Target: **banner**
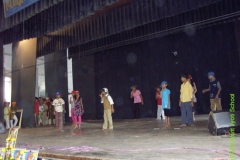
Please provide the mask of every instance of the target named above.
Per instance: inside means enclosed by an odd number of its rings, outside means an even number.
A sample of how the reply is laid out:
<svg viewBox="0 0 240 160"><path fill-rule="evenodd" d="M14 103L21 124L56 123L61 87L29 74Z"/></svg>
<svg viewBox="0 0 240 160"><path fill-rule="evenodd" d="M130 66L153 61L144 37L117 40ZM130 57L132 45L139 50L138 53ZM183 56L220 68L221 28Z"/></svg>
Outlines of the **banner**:
<svg viewBox="0 0 240 160"><path fill-rule="evenodd" d="M9 17L18 12L38 1L40 0L3 0L4 10L5 16L6 18Z"/></svg>

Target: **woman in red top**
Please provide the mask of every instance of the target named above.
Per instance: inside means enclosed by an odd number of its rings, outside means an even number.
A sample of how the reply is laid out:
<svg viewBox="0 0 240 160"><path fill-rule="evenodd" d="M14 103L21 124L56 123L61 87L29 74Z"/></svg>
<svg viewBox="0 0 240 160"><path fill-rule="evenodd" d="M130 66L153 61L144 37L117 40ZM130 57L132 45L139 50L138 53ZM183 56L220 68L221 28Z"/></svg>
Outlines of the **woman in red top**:
<svg viewBox="0 0 240 160"><path fill-rule="evenodd" d="M156 93L157 107L158 107L157 112L157 120L161 120L161 116L162 114L162 119L165 120L165 118L164 111L162 107L162 103L161 92L160 93L161 89L160 87L156 87Z"/></svg>

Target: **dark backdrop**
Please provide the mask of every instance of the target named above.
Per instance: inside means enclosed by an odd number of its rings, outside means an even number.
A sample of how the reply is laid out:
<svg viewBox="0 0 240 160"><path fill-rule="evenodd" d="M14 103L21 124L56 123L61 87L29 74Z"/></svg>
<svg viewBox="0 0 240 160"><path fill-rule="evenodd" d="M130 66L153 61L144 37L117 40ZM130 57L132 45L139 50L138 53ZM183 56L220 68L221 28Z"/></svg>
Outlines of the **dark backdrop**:
<svg viewBox="0 0 240 160"><path fill-rule="evenodd" d="M36 50L37 38L23 41L17 43L13 43L12 64L12 92L11 99L12 101L16 101L18 107L23 109L22 126L23 127L33 127L34 123L34 102L36 83Z"/></svg>
<svg viewBox="0 0 240 160"><path fill-rule="evenodd" d="M86 56L81 58L77 58L73 59L73 82L74 90L79 90L81 95L83 99L83 104L85 109L85 113L83 115L83 119L95 119L96 117L96 111L95 100L96 96L98 98L96 94L99 93L95 91L95 86L94 81L95 83L94 74L94 56L92 55L89 56Z"/></svg>
<svg viewBox="0 0 240 160"><path fill-rule="evenodd" d="M154 87L159 85L163 79L168 81L171 92L172 115L180 115L180 110L178 106L180 85L181 84L180 77L181 73L190 73L196 82L198 90L196 96L198 100L197 109L197 113L207 113L210 111L209 102L209 94L202 95L201 90L208 87L208 82L207 75L208 71L214 71L217 77L220 81L222 85L222 101L223 109L229 109L229 93L235 93L238 98L240 95L238 90L239 86L239 75L238 56L236 40L233 23L229 23L197 30L193 28L180 33L139 43L105 51L95 54L95 90L97 91L103 87L108 87L114 100L116 112L114 115L115 118L132 118L132 105L133 101L129 98L131 85L136 84L141 91L145 102L142 111L142 117L151 117L156 116L156 102L154 98L155 92ZM102 118L102 109L98 99L96 99L97 114L97 118ZM177 57L172 53L176 51ZM87 80L84 84L88 85Z"/></svg>
<svg viewBox="0 0 240 160"><path fill-rule="evenodd" d="M63 100L64 98L66 111L65 118L66 116L66 121L69 121L68 110L69 110L68 105L68 91L67 72L67 63L66 50L63 51L54 53L44 56L45 60L45 77L46 93L49 97L54 98L56 98L56 92L60 92L62 95Z"/></svg>

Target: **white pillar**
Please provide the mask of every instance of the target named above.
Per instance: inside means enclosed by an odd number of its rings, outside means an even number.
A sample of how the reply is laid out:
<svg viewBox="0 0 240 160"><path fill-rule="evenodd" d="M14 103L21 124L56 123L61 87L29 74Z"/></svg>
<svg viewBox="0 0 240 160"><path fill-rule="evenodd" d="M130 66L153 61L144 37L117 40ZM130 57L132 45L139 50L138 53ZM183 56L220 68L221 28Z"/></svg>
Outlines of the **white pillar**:
<svg viewBox="0 0 240 160"><path fill-rule="evenodd" d="M67 72L68 86L68 93L71 93L71 92L74 88L73 87L73 79L72 64L72 58L70 59L68 58L69 56L68 47L67 49ZM69 103L69 117L71 117L71 106ZM69 94L68 99L68 104L69 102L70 104L69 99L71 95Z"/></svg>

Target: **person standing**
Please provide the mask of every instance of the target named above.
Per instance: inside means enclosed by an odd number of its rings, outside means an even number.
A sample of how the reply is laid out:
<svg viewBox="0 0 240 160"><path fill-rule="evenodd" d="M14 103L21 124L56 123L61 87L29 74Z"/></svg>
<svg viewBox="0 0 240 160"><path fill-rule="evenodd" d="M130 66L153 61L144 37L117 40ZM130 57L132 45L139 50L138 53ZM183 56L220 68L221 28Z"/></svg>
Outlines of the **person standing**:
<svg viewBox="0 0 240 160"><path fill-rule="evenodd" d="M188 79L188 75L183 74L181 77L182 85L181 84L180 94L180 98L179 105L181 108L181 123L180 127L184 127L188 124L187 123L191 126L195 126L192 124L194 123L193 118L192 110L193 104L193 90L192 86L189 82Z"/></svg>
<svg viewBox="0 0 240 160"><path fill-rule="evenodd" d="M75 128L73 129L78 129L76 128L80 129L81 127L82 119L81 117L84 112L83 102L82 101L82 97L80 95L79 91L75 91L76 97L74 104L75 104L74 109L74 118Z"/></svg>
<svg viewBox="0 0 240 160"><path fill-rule="evenodd" d="M156 95L155 95L157 102L157 109L158 107L157 112L157 120L161 120L161 115L162 117L162 119L165 120L164 109L163 111L162 105L161 90L161 86L157 87L156 88Z"/></svg>
<svg viewBox="0 0 240 160"><path fill-rule="evenodd" d="M63 130L63 115L65 108L65 101L61 98L61 94L62 93L58 92L56 94L56 99L54 99L53 103L55 114L55 118L56 128L61 130L62 132Z"/></svg>
<svg viewBox="0 0 240 160"><path fill-rule="evenodd" d="M75 103L76 95L75 97L75 92L74 89L71 93L69 100L70 105L71 107L69 112L71 113L69 114L71 118L72 122L74 122L74 111Z"/></svg>
<svg viewBox="0 0 240 160"><path fill-rule="evenodd" d="M8 102L4 102L4 119L6 123L6 129L9 129L10 127L10 112L9 103Z"/></svg>
<svg viewBox="0 0 240 160"><path fill-rule="evenodd" d="M10 127L12 128L16 126L18 122L18 119L16 115L17 112L22 111L22 109L20 109L15 105L18 104L14 101L13 100L10 110ZM14 120L14 124L13 122Z"/></svg>
<svg viewBox="0 0 240 160"><path fill-rule="evenodd" d="M103 103L104 109L104 117L103 115L104 119L103 130L109 129L110 130L114 129L113 128L112 112L113 114L114 112L114 103L112 98L109 94L109 92L107 88L103 88L101 91L101 94L99 95L101 99L101 103Z"/></svg>
<svg viewBox="0 0 240 160"><path fill-rule="evenodd" d="M49 123L48 118L49 116L48 111L48 107L46 99L44 99L43 102L43 110L44 108L43 117L43 125L48 125L49 124L48 121Z"/></svg>
<svg viewBox="0 0 240 160"><path fill-rule="evenodd" d="M52 102L50 98L51 97L46 97L46 104L48 108L48 113L47 111L48 119L48 124L50 125L54 124L53 121L54 116L54 112L53 108L55 107L52 106Z"/></svg>
<svg viewBox="0 0 240 160"><path fill-rule="evenodd" d="M164 110L165 115L166 119L166 126L170 126L170 115L171 117L170 108L171 110L170 105L170 96L171 92L170 91L167 87L168 84L167 81L163 81L161 84L162 89L161 92L162 103L162 107Z"/></svg>
<svg viewBox="0 0 240 160"><path fill-rule="evenodd" d="M222 110L221 101L221 90L222 90L220 82L215 78L215 73L213 72L209 72L208 75L209 80L210 80L209 84L209 88L207 89L203 89L202 92L203 94L207 92L210 92L210 98L211 110L214 111L218 110Z"/></svg>
<svg viewBox="0 0 240 160"><path fill-rule="evenodd" d="M38 125L40 126L44 124L43 120L44 116L44 112L43 99L41 98L39 98L39 119L38 120L39 124Z"/></svg>
<svg viewBox="0 0 240 160"><path fill-rule="evenodd" d="M38 126L39 122L39 100L36 96L35 98L34 105L34 110L35 122L35 126Z"/></svg>
<svg viewBox="0 0 240 160"><path fill-rule="evenodd" d="M136 120L140 120L141 110L141 105L145 104L143 102L143 98L141 93L140 90L138 90L136 85L134 85L131 87L132 91L130 95L131 98L134 98L134 103L133 107L134 119Z"/></svg>
<svg viewBox="0 0 240 160"><path fill-rule="evenodd" d="M188 79L190 84L192 85L193 89L193 100L194 104L192 108L193 119L195 122L195 112L197 101L197 99L195 95L197 91L197 88L195 82L194 83L193 79L191 75L188 75Z"/></svg>

